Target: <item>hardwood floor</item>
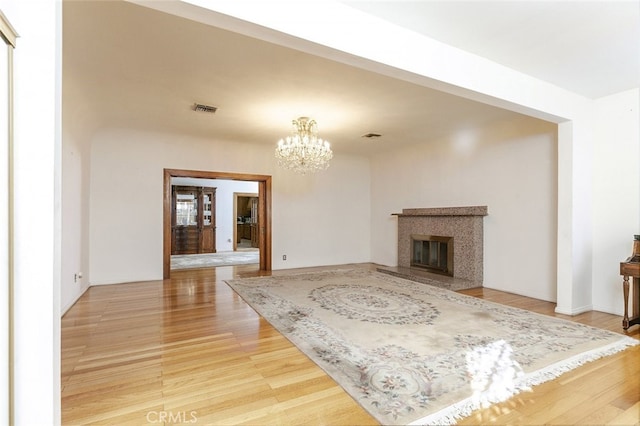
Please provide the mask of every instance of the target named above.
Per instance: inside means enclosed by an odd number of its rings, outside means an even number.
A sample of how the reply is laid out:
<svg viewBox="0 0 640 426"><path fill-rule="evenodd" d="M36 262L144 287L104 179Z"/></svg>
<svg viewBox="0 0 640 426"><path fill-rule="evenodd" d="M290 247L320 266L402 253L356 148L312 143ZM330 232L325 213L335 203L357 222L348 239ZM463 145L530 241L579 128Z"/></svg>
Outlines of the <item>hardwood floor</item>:
<svg viewBox="0 0 640 426"><path fill-rule="evenodd" d="M228 278L261 276L256 265L172 272L170 280L91 287L62 318L62 421L64 425L87 424L212 424L293 425L297 424L368 425L377 423L317 366L259 316L223 282ZM502 403L474 413L459 424L594 424L637 425L640 418L640 347L636 347L588 364ZM471 289L461 293L622 333L621 317L597 312L571 317L554 314L555 304L488 289ZM640 340L640 326L633 326L627 334ZM296 273L301 270L287 270L276 274ZM375 268L369 264L349 266Z"/></svg>

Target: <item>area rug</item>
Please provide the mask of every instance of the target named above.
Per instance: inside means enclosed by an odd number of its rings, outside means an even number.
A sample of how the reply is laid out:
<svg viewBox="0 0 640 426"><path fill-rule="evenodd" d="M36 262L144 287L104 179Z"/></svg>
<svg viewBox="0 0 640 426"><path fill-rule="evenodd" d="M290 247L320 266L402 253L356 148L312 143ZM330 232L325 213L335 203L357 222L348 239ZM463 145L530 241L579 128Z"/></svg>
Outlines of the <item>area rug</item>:
<svg viewBox="0 0 640 426"><path fill-rule="evenodd" d="M229 280L228 284L261 315L323 369L377 420L382 424L452 424L476 409L508 398L585 363L622 350L639 342L634 339L615 333L486 301L432 286L369 270L350 269L291 275Z"/></svg>
<svg viewBox="0 0 640 426"><path fill-rule="evenodd" d="M204 254L176 255L171 255L171 269L174 270L226 266L252 264L259 263L259 250L246 251L234 251Z"/></svg>

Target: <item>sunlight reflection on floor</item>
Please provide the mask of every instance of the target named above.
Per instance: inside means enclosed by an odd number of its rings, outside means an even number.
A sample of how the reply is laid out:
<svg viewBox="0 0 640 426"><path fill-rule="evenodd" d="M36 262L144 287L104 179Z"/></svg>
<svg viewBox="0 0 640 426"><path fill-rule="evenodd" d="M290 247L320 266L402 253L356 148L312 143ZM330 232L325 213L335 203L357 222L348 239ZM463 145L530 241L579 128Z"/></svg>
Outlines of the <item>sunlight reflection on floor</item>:
<svg viewBox="0 0 640 426"><path fill-rule="evenodd" d="M475 348L466 354L467 368L473 393L472 397L481 407L485 408L496 402L504 401L520 391L527 390L518 385L517 381L524 376L524 372L519 364L513 357L513 348L503 339L484 346Z"/></svg>

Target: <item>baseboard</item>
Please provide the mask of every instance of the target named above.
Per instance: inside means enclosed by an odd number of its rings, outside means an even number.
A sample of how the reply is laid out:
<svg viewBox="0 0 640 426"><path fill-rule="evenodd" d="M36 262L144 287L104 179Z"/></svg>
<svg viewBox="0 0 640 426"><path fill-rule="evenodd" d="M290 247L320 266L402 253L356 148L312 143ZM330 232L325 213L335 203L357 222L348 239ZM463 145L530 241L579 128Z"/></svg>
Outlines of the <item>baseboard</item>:
<svg viewBox="0 0 640 426"><path fill-rule="evenodd" d="M61 317L63 317L69 309L71 309L73 306L84 294L91 286L89 285L70 303L65 307L64 306L61 310Z"/></svg>
<svg viewBox="0 0 640 426"><path fill-rule="evenodd" d="M555 311L557 313L572 316L578 315L585 312L592 311L594 306L590 305L585 305L585 306L577 308L571 309L558 306L556 306Z"/></svg>
<svg viewBox="0 0 640 426"><path fill-rule="evenodd" d="M522 289L517 289L497 287L486 283L486 280L482 287L486 288L516 295L549 302L556 303L556 299L555 294L543 294L534 292L526 291L522 291Z"/></svg>
<svg viewBox="0 0 640 426"><path fill-rule="evenodd" d="M596 311L607 313L614 315L621 316L621 317L624 315L623 302L621 301L619 306L614 307L601 305L594 305L593 310Z"/></svg>

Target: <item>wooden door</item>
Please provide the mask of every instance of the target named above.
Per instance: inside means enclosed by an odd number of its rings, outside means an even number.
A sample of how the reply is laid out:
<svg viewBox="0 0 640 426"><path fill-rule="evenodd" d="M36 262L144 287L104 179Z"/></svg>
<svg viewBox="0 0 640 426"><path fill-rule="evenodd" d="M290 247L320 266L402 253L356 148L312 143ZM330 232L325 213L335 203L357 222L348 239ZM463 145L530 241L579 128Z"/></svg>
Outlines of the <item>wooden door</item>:
<svg viewBox="0 0 640 426"><path fill-rule="evenodd" d="M200 188L199 193L202 201L201 203L202 209L200 231L200 240L199 253L216 253L216 239L215 204L216 188Z"/></svg>

